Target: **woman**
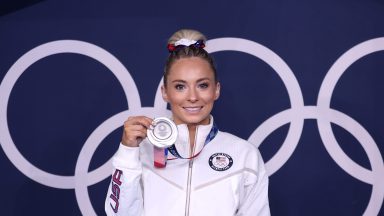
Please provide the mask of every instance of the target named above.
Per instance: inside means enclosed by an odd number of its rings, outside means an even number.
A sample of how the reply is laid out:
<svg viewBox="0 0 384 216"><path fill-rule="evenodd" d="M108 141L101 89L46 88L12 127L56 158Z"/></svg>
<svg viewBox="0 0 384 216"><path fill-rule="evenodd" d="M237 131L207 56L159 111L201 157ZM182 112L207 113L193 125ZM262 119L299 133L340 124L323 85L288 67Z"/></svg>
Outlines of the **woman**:
<svg viewBox="0 0 384 216"><path fill-rule="evenodd" d="M160 216L165 215L215 216L252 215L270 215L268 197L268 179L260 153L255 146L233 135L218 130L210 113L213 107L214 101L218 99L220 94L220 84L217 79L216 71L212 58L204 49L206 39L199 31L183 29L177 32L168 40L169 55L165 66L162 90L163 99L170 104L173 122L177 125L178 136L174 145L166 150L160 149L163 159L169 159L166 163L158 158L159 148L155 147L146 139L148 130L152 125L153 119L145 116L139 116L129 117L124 124L124 130L121 143L117 152L113 159L114 169L111 183L105 204L105 209L108 215ZM163 168L154 166L158 161Z"/></svg>

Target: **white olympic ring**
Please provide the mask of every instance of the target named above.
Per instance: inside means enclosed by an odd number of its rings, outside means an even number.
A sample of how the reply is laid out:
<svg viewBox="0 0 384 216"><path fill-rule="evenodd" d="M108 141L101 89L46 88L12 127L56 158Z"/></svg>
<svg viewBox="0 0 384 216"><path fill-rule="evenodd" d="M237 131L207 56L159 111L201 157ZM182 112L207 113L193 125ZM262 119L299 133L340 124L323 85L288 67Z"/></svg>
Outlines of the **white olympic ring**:
<svg viewBox="0 0 384 216"><path fill-rule="evenodd" d="M136 86L129 72L115 57L105 50L92 44L81 41L67 40L60 40L47 43L34 48L19 58L9 70L0 85L0 111L0 132L4 135L0 137L0 143L5 153L10 160L22 173L38 183L52 187L64 189L75 189L78 204L83 215L96 215L93 208L89 197L88 186L98 183L111 175L112 166L111 159L95 170L88 172L91 159L98 146L106 136L122 125L122 120L131 115L142 115L157 116L170 115L167 105L162 99L160 88L163 81L160 81L155 98L154 107L141 107L140 97ZM10 135L6 113L10 94L14 85L23 72L31 65L42 58L58 53L74 53L88 56L104 64L117 78L124 90L129 105L129 109L113 116L97 127L87 140L82 148L77 161L74 176L59 176L41 170L28 162L17 149ZM370 201L363 215L374 215L379 213L384 197L384 185L380 183L384 176L384 165L382 157L376 143L366 130L355 120L340 112L330 108L330 101L334 88L340 77L352 63L371 53L384 50L384 38L376 38L357 45L349 50L337 60L328 72L320 88L317 106L305 106L299 84L293 73L286 63L271 50L255 42L237 38L221 38L208 41L206 50L211 53L221 51L238 51L247 53L261 59L272 67L278 74L287 88L290 99L291 107L274 115L261 124L252 134L248 140L258 147L265 138L275 130L287 123L291 123L286 139L278 151L265 165L270 176L282 167L294 152L300 138L305 119L317 119L321 138L328 152L338 165L350 175L366 183L372 184L373 188ZM334 123L341 126L355 136L362 145L367 154L372 168L372 172L357 164L344 153L338 144L332 131L330 123Z"/></svg>
<svg viewBox="0 0 384 216"><path fill-rule="evenodd" d="M249 54L259 58L272 67L278 74L287 88L292 109L297 109L304 106L304 104L301 90L297 80L292 71L289 67L279 56L269 49L255 42L243 39L235 38L221 38L219 39L210 40L207 44L207 51L211 53L219 51L237 51ZM265 164L270 176L277 171L287 161L294 151L299 141L304 123L304 119L300 118L291 118L291 124L286 139L276 154ZM256 130L248 140L259 146L261 143L270 133L265 133L267 128L263 127L262 123Z"/></svg>
<svg viewBox="0 0 384 216"><path fill-rule="evenodd" d="M106 51L92 44L79 41L64 40L46 43L31 50L18 59L9 70L5 76L0 86L0 98L2 98L0 106L0 110L3 110L0 115L0 119L4 119L0 123L1 138L0 142L5 153L15 166L25 175L39 183L52 187L64 189L70 189L74 188L75 184L74 176L70 177L54 175L41 170L30 163L26 160L13 143L8 127L7 116L7 108L9 97L13 87L18 79L27 68L37 61L48 56L61 53L73 53L82 54L90 57L98 61L103 64L111 70L117 78L124 90L130 108L135 110L139 107L141 107L140 97L134 82L130 74L122 64L116 58ZM98 172L98 170L94 170L91 175Z"/></svg>

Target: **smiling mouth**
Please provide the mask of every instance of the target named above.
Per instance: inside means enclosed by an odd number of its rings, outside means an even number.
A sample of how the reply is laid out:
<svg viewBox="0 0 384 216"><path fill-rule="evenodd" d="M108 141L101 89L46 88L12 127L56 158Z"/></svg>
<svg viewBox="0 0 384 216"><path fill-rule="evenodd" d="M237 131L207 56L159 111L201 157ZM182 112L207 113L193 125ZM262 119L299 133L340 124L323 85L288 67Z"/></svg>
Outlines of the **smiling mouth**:
<svg viewBox="0 0 384 216"><path fill-rule="evenodd" d="M190 113L196 113L200 111L203 107L204 106L200 106L198 107L183 107L184 109L185 110Z"/></svg>

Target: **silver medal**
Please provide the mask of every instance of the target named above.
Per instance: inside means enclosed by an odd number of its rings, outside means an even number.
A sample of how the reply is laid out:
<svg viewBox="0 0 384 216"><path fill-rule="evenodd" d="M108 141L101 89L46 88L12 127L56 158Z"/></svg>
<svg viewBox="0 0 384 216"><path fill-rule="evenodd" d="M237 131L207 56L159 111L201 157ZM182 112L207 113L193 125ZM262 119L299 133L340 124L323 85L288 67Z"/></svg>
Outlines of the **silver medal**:
<svg viewBox="0 0 384 216"><path fill-rule="evenodd" d="M173 145L176 141L178 135L178 131L176 126L174 122L171 120L165 117L154 118L153 124L147 131L147 137L150 142L154 145L161 148L166 148Z"/></svg>

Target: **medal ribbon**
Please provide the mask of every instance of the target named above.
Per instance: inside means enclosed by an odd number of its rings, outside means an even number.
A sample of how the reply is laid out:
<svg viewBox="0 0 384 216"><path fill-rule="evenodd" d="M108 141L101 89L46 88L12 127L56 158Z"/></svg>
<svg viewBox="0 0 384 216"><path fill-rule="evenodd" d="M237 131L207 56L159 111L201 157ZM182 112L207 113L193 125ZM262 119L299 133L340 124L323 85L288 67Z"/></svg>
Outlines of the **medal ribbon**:
<svg viewBox="0 0 384 216"><path fill-rule="evenodd" d="M161 148L154 146L154 166L160 168L165 168L167 162L168 150L173 156L177 157L168 160L173 160L178 158L183 159L191 159L198 156L206 145L212 140L214 139L218 132L218 128L215 123L214 121L212 127L205 140L203 148L196 154L191 157L183 158L178 152L174 144L171 146L167 148Z"/></svg>

